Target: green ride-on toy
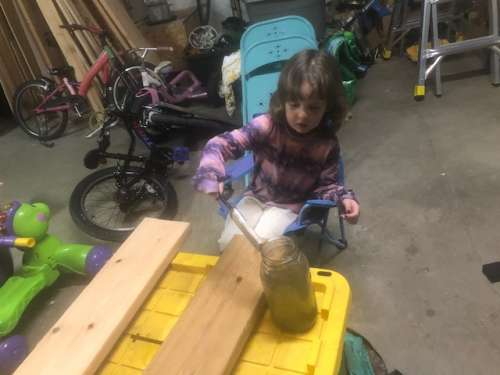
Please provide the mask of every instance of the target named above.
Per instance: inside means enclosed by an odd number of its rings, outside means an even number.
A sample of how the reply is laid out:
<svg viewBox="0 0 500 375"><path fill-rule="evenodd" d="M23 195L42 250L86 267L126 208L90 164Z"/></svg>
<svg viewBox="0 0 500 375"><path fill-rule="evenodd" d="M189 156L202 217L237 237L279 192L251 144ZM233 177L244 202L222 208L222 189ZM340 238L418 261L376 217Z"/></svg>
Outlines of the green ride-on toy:
<svg viewBox="0 0 500 375"><path fill-rule="evenodd" d="M27 355L28 351L27 345L23 336L11 334L16 326L28 305L39 292L53 284L63 272L68 272L91 276L95 275L112 255L111 249L102 245L93 246L89 245L64 243L57 237L47 233L49 225L50 215L49 207L43 203L30 204L14 201L9 204L0 207L0 375L9 374L14 371ZM16 247L24 252L22 268L14 272L12 257L9 251L9 247Z"/></svg>

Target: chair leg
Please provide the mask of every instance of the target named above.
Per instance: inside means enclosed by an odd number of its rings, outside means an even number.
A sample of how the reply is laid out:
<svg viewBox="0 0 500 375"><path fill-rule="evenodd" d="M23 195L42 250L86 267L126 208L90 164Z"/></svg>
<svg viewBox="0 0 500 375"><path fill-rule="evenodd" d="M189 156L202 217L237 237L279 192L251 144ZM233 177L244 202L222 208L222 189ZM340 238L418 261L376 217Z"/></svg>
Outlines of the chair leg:
<svg viewBox="0 0 500 375"><path fill-rule="evenodd" d="M344 221L342 217L342 207L338 206L339 228L340 233L340 237L338 238L331 234L327 228L328 218L328 214L326 214L324 219L321 225L321 233L320 237L321 239L319 245L320 246L319 250L321 251L321 247L323 238L325 237L332 243L340 250L344 250L347 246L347 241L345 236Z"/></svg>
<svg viewBox="0 0 500 375"><path fill-rule="evenodd" d="M339 204L338 209L339 228L340 234L340 238L338 241L341 246L337 246L338 248L342 250L346 248L347 246L347 242L345 234L344 221L342 215L343 208Z"/></svg>
<svg viewBox="0 0 500 375"><path fill-rule="evenodd" d="M321 232L319 237L318 246L318 256L322 255L321 254L322 247L323 241L324 236L327 235L328 237L327 228L326 228L328 217L328 213L327 213L325 218L322 220L321 225Z"/></svg>

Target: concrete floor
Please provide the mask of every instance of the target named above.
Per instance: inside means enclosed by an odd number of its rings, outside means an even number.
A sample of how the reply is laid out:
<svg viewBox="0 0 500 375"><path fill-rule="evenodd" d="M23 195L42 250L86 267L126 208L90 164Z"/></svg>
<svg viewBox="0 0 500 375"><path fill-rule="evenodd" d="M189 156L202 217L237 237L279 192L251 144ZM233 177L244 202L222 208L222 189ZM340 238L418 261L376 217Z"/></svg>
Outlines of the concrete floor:
<svg viewBox="0 0 500 375"><path fill-rule="evenodd" d="M416 103L411 96L417 67L405 59L395 58L388 62L378 62L359 85L359 99L353 109L353 117L340 132L348 185L356 190L362 205L362 217L358 225L348 228L350 247L325 265L345 275L352 287L352 304L348 326L365 335L384 358L389 369L397 368L405 374L495 374L500 366L500 285L491 285L481 273L482 264L500 260L498 224L500 220L500 125L500 89L491 86L487 75L472 75L444 83L444 96L440 99L428 94L424 103ZM43 200L51 206L53 215L50 231L68 241L88 243L99 242L79 231L70 219L67 204L71 192L76 183L89 172L82 165L82 156L95 145L95 139L86 140L84 127L73 127L68 135L58 140L52 149L46 148L28 138L16 127L0 136L0 201L18 200ZM191 191L190 178L196 166L194 162L179 169L172 178L180 199L179 219L192 222L192 232L184 247L188 251L216 254L216 237L222 227L213 200ZM76 277L66 277L34 302L19 328L34 345L84 287L85 282ZM443 64L443 73L456 73L474 70L481 66L477 57L470 56ZM123 134L118 134L113 147L123 146ZM5 127L10 120L4 119L0 124Z"/></svg>

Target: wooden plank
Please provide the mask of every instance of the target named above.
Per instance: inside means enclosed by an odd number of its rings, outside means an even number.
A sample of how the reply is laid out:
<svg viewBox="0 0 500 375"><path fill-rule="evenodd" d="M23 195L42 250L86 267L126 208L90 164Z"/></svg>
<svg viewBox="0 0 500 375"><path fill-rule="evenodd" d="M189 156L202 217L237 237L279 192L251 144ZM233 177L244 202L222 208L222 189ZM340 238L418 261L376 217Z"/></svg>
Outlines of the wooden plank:
<svg viewBox="0 0 500 375"><path fill-rule="evenodd" d="M30 48L32 52L38 67L40 74L45 74L49 67L49 63L44 58L38 47L37 42L34 36L28 26L23 13L22 14L21 6L19 2L13 2L15 10L23 28L28 44L28 45L23 48Z"/></svg>
<svg viewBox="0 0 500 375"><path fill-rule="evenodd" d="M2 52L5 53L13 58L15 62L15 68L9 73L16 75L17 72L19 76L19 84L34 77L31 74L28 66L13 35L13 33L9 26L7 18L2 11L0 14L0 31L3 37L4 42L3 45Z"/></svg>
<svg viewBox="0 0 500 375"><path fill-rule="evenodd" d="M13 104L14 106L13 98L16 88L20 83L21 79L16 79L15 63L14 65L12 58L9 54L0 54L0 82L5 96L9 104L11 110L13 110ZM0 35L0 49L2 49L4 44L3 36ZM12 66L14 68L9 68Z"/></svg>
<svg viewBox="0 0 500 375"><path fill-rule="evenodd" d="M19 58L11 46L12 38L8 29L7 22L2 12L0 12L0 51L3 51L0 55L0 81L6 98L12 111L13 108L13 96L17 87L29 78L23 70Z"/></svg>
<svg viewBox="0 0 500 375"><path fill-rule="evenodd" d="M91 66L96 57L86 41L84 34L83 36L84 31L77 31L71 32L68 30L66 30L71 36L78 52L83 61L85 61L85 65L88 71L88 67ZM59 10L63 20L63 24L76 24L78 23L71 12L66 1L64 0L54 0Z"/></svg>
<svg viewBox="0 0 500 375"><path fill-rule="evenodd" d="M136 313L162 275L177 252L190 227L188 223L146 218L120 247L99 273L94 278L63 315L42 339L17 370L16 375L93 374Z"/></svg>
<svg viewBox="0 0 500 375"><path fill-rule="evenodd" d="M146 370L144 374L195 375L218 375L230 373L255 325L265 309L263 293L259 275L260 255L244 237L236 236L227 247L214 268L210 270L205 280L176 324Z"/></svg>
<svg viewBox="0 0 500 375"><path fill-rule="evenodd" d="M80 54L68 32L60 27L63 23L55 5L51 0L37 0L37 3L51 31L66 59L69 65L71 65L74 69L77 80L82 80L86 73L87 68L82 60L81 62ZM103 106L98 89L93 85L89 90L87 94L87 98L90 105L95 112L99 112L103 111Z"/></svg>
<svg viewBox="0 0 500 375"><path fill-rule="evenodd" d="M41 64L44 68L43 73L46 73L46 67L56 67L65 64L65 60L62 53L54 39L46 22L37 4L32 0L16 0L16 4L22 16L23 25L26 29L28 34L33 40L36 47L36 52L43 63Z"/></svg>
<svg viewBox="0 0 500 375"><path fill-rule="evenodd" d="M87 57L89 65L92 65L98 57L100 50L98 46L92 44L91 37L91 33L87 31L75 31L74 34L84 51ZM65 12L64 15L68 23L83 25L85 26L84 23L76 10L70 1L66 0L58 0L58 3L62 11Z"/></svg>
<svg viewBox="0 0 500 375"><path fill-rule="evenodd" d="M104 29L97 21L90 11L85 3L80 0L65 0L70 3L72 7L78 16L77 18L80 23L87 26L98 26ZM92 47L95 51L98 57L102 49L102 46L98 38L95 34L87 33L88 38L90 43Z"/></svg>
<svg viewBox="0 0 500 375"><path fill-rule="evenodd" d="M142 34L129 15L121 2L114 0L98 0L108 15L113 21L120 32L125 37L133 48L146 47L151 47L151 45ZM160 60L157 54L149 52L147 60L155 64L159 64Z"/></svg>
<svg viewBox="0 0 500 375"><path fill-rule="evenodd" d="M26 36L20 20L17 13L12 0L0 0L0 5L15 42L17 44L16 48L20 53L30 73L30 78L40 77L40 71L35 57L32 50L29 45L29 42Z"/></svg>
<svg viewBox="0 0 500 375"><path fill-rule="evenodd" d="M123 37L117 27L111 19L104 8L98 0L87 0L85 4L92 10L91 7L95 8L94 16L99 16L102 20L106 26L112 40L114 40L114 43L118 45L120 50L127 50L131 48L131 46L127 40Z"/></svg>

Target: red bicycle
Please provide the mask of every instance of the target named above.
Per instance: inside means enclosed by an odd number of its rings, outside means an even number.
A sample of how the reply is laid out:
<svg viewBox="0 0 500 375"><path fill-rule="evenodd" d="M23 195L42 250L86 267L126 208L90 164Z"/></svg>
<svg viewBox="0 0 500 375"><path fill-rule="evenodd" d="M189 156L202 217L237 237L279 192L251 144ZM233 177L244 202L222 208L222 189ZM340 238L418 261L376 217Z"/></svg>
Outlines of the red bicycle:
<svg viewBox="0 0 500 375"><path fill-rule="evenodd" d="M125 62L121 57L114 53L107 41L106 32L97 27L73 24L60 26L71 31L79 30L91 32L98 36L103 49L98 58L80 82L73 79L73 69L70 65L51 69L48 74L56 77L57 82L45 77L25 82L16 91L14 101L14 115L22 129L29 135L43 141L55 139L64 133L68 120L68 112L72 110L79 117L83 117L88 107L86 97L94 78L99 79L106 92L102 93L105 104L110 104L106 99L112 89L112 84L121 71L128 65L134 65L129 62Z"/></svg>

